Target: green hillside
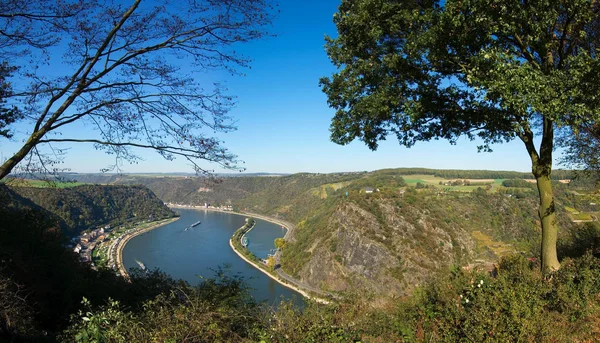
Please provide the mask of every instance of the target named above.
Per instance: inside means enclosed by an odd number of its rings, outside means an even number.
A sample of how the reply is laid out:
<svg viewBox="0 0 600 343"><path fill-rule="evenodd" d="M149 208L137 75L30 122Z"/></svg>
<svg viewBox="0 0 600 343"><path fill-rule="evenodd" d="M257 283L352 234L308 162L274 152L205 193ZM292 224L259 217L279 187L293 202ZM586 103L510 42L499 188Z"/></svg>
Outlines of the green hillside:
<svg viewBox="0 0 600 343"><path fill-rule="evenodd" d="M33 187L9 187L14 192L20 196L29 200L47 211L55 214L65 223L68 235L74 235L83 230L109 224L117 225L134 218L141 220L147 220L151 218L155 220L171 217L175 214L170 210L148 189L142 186L96 185L81 185L74 187L65 188Z"/></svg>

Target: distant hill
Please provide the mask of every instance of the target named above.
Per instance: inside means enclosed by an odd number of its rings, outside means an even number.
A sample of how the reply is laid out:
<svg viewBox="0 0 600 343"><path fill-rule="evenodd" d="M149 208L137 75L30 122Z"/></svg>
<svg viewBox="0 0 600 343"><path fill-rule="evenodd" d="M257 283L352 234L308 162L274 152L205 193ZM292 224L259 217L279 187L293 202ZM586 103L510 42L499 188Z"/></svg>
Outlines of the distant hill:
<svg viewBox="0 0 600 343"><path fill-rule="evenodd" d="M0 184L0 207L5 215L10 216L14 215L25 216L33 213L38 218L37 221L43 222L42 226L59 228L63 230L67 230L68 226L62 218L54 213L43 208L30 199L22 196L12 188L2 184Z"/></svg>
<svg viewBox="0 0 600 343"><path fill-rule="evenodd" d="M135 218L139 220L148 220L151 216L154 220L171 217L175 215L169 208L148 189L142 186L106 185L83 185L69 188L7 187L10 191L60 218L64 224L65 231L69 235L74 235L83 230L106 224L119 224Z"/></svg>

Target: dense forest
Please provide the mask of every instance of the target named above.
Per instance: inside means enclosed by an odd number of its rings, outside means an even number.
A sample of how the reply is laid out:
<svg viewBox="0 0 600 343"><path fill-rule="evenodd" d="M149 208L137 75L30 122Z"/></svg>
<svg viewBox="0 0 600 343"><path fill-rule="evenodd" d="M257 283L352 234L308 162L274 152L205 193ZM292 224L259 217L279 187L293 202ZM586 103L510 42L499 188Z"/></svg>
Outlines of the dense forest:
<svg viewBox="0 0 600 343"><path fill-rule="evenodd" d="M70 188L34 187L10 187L12 191L61 218L68 235L75 235L83 230L90 229L108 224L118 225L132 219L143 220L156 220L174 216L173 212L147 188L140 186L100 185L82 185Z"/></svg>

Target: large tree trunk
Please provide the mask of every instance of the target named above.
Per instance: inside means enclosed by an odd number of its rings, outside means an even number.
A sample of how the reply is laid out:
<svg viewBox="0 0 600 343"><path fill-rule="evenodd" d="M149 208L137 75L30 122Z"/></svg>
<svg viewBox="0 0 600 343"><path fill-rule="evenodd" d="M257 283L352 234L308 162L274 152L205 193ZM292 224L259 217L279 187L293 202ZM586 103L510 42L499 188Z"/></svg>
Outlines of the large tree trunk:
<svg viewBox="0 0 600 343"><path fill-rule="evenodd" d="M557 240L558 230L553 192L551 180L552 160L552 153L554 141L554 125L552 121L544 116L542 138L538 155L533 142L533 134L527 125L520 137L526 147L532 162L532 172L536 179L540 202L539 209L539 216L542 228L541 259L543 272L549 272L559 269L560 265L557 256L556 244Z"/></svg>
<svg viewBox="0 0 600 343"><path fill-rule="evenodd" d="M558 230L553 192L550 176L549 174L547 175L536 175L537 186L539 193L540 202L539 209L539 216L541 221L542 231L541 254L542 270L545 272L557 270L560 266L557 256L557 251L556 247Z"/></svg>

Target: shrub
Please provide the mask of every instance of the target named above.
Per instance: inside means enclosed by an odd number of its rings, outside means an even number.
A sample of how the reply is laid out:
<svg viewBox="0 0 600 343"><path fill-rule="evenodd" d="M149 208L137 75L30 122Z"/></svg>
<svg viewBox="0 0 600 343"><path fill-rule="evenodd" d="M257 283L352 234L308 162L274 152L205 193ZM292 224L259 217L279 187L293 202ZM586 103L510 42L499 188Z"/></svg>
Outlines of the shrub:
<svg viewBox="0 0 600 343"><path fill-rule="evenodd" d="M396 327L398 335L403 336L407 342L416 341L459 342L540 342L544 341L565 342L573 341L574 336L591 339L586 321L578 320L593 313L597 314L597 306L594 299L600 291L600 276L598 260L588 255L580 259L564 261L561 269L552 275L544 276L539 271L539 267L520 256L514 256L502 260L497 269L497 277L491 277L485 273L456 270L450 275L429 284L417 292L413 301L400 304L397 316L402 325Z"/></svg>

